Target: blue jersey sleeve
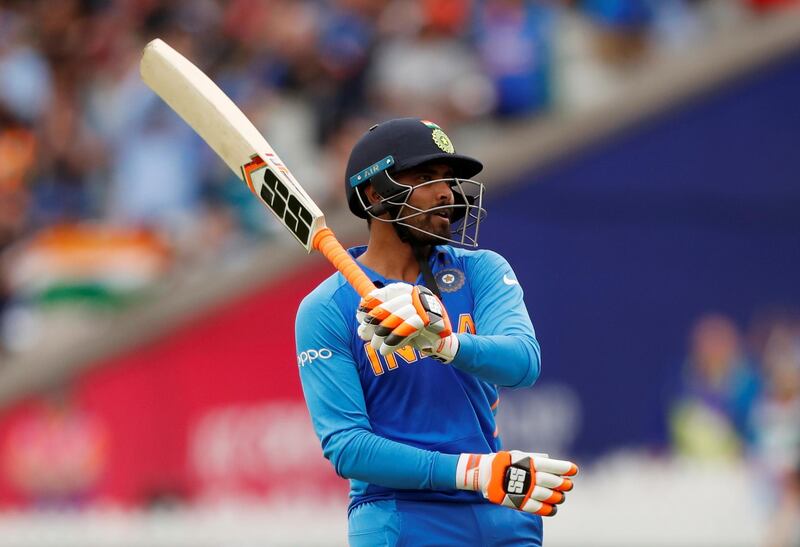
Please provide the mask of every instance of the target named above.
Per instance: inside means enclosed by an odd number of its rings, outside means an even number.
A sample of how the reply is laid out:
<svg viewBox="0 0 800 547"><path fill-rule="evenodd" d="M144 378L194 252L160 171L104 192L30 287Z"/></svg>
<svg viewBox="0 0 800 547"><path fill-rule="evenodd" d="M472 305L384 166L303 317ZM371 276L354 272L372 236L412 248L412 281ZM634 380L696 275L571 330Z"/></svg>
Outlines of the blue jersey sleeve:
<svg viewBox="0 0 800 547"><path fill-rule="evenodd" d="M505 259L495 252L484 250L469 257L467 275L473 290L475 323L477 335L465 333L459 334L460 349L451 364L459 369L494 384L506 387L527 387L533 384L539 376L541 365L540 350L531 321L523 300L523 292L511 267Z"/></svg>
<svg viewBox="0 0 800 547"><path fill-rule="evenodd" d="M302 302L297 314L295 326L299 368L303 391L316 434L320 440L324 455L332 464L340 476L390 488L448 490L455 488L457 456L421 449L386 439L373 433L367 411L359 376L348 342L353 322L346 321L333 299L313 293Z"/></svg>

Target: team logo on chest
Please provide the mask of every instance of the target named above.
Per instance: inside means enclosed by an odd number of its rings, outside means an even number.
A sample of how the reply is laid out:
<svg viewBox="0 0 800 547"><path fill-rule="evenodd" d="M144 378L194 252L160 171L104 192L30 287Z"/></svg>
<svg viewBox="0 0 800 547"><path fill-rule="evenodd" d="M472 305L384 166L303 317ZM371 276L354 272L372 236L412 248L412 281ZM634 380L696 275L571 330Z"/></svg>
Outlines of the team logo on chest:
<svg viewBox="0 0 800 547"><path fill-rule="evenodd" d="M457 292L464 284L466 278L463 271L453 268L448 268L440 271L435 276L438 287L443 292Z"/></svg>

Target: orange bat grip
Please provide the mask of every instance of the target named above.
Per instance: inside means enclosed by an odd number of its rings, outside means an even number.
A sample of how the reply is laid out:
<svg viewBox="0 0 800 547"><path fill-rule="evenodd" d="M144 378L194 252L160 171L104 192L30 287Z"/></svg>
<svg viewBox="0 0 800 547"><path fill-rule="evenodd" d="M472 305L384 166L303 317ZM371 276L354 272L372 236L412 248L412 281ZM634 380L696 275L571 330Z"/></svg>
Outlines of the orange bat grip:
<svg viewBox="0 0 800 547"><path fill-rule="evenodd" d="M326 227L319 230L314 236L312 244L314 248L322 253L346 279L355 289L361 297L366 297L370 292L377 288L338 241L331 229Z"/></svg>

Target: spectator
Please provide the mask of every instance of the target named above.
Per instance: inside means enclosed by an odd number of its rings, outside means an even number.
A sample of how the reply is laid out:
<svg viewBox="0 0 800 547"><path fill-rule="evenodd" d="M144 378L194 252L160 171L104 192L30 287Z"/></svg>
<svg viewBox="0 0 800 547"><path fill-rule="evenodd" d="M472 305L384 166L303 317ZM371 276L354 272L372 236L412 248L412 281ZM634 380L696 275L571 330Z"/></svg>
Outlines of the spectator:
<svg viewBox="0 0 800 547"><path fill-rule="evenodd" d="M623 65L640 60L645 52L648 41L648 30L652 20L652 10L648 0L583 0L584 8L597 25L598 31L596 47L600 57L612 64Z"/></svg>
<svg viewBox="0 0 800 547"><path fill-rule="evenodd" d="M407 20L402 23L394 19L383 23L384 27L393 29L394 34L386 38L377 49L370 80L374 98L380 118L414 115L429 117L444 125L481 116L489 112L492 105L490 84L469 46L452 33L453 29L437 25L436 20L426 18L432 12L425 12L418 3L404 2L407 8L403 13Z"/></svg>
<svg viewBox="0 0 800 547"><path fill-rule="evenodd" d="M478 48L480 52L484 68L492 81L496 95L495 112L501 116L517 116L534 113L545 108L550 104L552 92L552 81L551 74L553 59L552 42L556 12L545 4L528 2L524 0L489 0L481 8L476 31Z"/></svg>
<svg viewBox="0 0 800 547"><path fill-rule="evenodd" d="M766 546L771 547L792 547L800 544L800 332L796 326L788 323L778 323L773 329L767 341L763 358L763 368L765 376L765 389L756 406L753 415L756 443L756 455L759 461L759 469L765 470L769 479L772 495L769 504L771 519Z"/></svg>
<svg viewBox="0 0 800 547"><path fill-rule="evenodd" d="M739 331L728 317L712 314L700 318L695 324L691 334L689 354L683 366L682 383L679 395L672 403L669 414L669 424L674 448L679 454L691 457L707 459L731 459L741 456L748 436L748 417L758 390L757 376L745 354Z"/></svg>
<svg viewBox="0 0 800 547"><path fill-rule="evenodd" d="M366 86L368 73L377 37L376 28L376 20L381 11L374 9L387 2L372 0L372 6L350 0L339 0L335 3L335 8L328 11L323 24L317 44L323 82L313 90L315 97L314 104L317 112L318 126L318 143L327 143L330 137L350 118L359 114L364 110L367 99Z"/></svg>

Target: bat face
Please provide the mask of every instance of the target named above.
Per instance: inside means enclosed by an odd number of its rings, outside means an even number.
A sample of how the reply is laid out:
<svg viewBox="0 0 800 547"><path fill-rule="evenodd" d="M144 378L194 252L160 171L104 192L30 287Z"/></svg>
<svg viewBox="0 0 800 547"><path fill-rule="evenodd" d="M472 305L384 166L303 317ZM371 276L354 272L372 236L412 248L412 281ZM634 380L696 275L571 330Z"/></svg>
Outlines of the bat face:
<svg viewBox="0 0 800 547"><path fill-rule="evenodd" d="M286 167L266 140L234 103L198 68L162 40L156 38L145 47L140 66L141 78L154 91L202 137L237 175L246 182L251 190L276 216L308 251L312 251L314 234L325 226L324 215Z"/></svg>
<svg viewBox="0 0 800 547"><path fill-rule="evenodd" d="M242 166L242 175L253 193L261 199L285 225L289 230L307 249L311 250L311 241L316 220L313 214L284 183L275 171L275 164L270 165L259 156L255 156L252 161Z"/></svg>

